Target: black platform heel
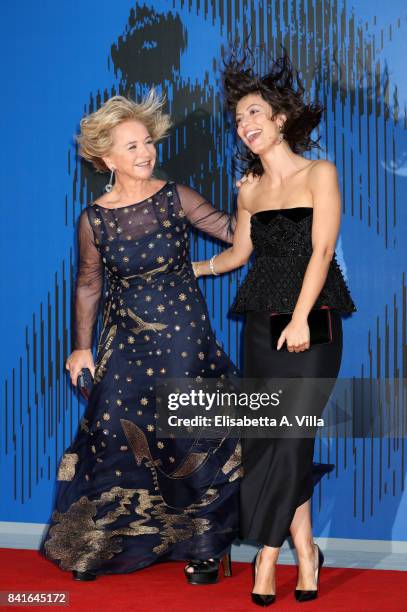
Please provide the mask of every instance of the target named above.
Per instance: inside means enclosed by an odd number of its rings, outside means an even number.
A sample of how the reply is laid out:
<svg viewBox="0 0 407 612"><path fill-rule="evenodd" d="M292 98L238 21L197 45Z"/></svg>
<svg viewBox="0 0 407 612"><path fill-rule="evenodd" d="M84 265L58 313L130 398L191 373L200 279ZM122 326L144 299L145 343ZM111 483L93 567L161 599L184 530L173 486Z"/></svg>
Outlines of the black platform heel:
<svg viewBox="0 0 407 612"><path fill-rule="evenodd" d="M276 599L276 594L258 594L252 592L251 595L252 602L257 605L264 607L266 607L274 603ZM259 555L263 549L259 549L254 559L253 564L253 581L254 583L257 573L257 563Z"/></svg>
<svg viewBox="0 0 407 612"><path fill-rule="evenodd" d="M317 589L313 590L307 590L295 589L295 597L298 602L304 602L313 600L317 598L318 594L319 579L320 575L320 570L323 564L324 560L324 556L322 552L317 544L315 544L318 550L318 566L315 572L315 578Z"/></svg>
<svg viewBox="0 0 407 612"><path fill-rule="evenodd" d="M73 579L80 581L91 581L96 580L97 576L96 575L86 571L80 571L74 570L72 571L73 577Z"/></svg>
<svg viewBox="0 0 407 612"><path fill-rule="evenodd" d="M219 560L214 559L204 560L191 560L187 565L184 570L185 575L189 584L199 585L214 584L218 582L219 578L219 567L222 566L223 573L224 577L230 577L232 574L232 570L230 553L228 553ZM188 572L187 568L193 568L194 572Z"/></svg>

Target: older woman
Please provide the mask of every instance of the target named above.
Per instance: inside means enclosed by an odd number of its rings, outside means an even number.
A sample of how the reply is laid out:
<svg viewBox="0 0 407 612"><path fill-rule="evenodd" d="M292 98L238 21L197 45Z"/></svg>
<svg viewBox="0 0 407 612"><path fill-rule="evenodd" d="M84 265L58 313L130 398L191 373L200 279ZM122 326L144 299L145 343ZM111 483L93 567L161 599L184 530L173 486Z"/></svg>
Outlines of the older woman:
<svg viewBox="0 0 407 612"><path fill-rule="evenodd" d="M80 154L100 172L110 172L106 193L84 209L79 218L79 260L75 304L76 331L73 351L65 363L75 386L81 370L88 368L95 379L79 432L63 456L58 475L58 489L51 523L40 550L63 569L72 571L76 580L92 580L102 574L130 572L159 560L191 560L184 571L190 583L208 583L218 580L219 559L224 559L224 574L228 575L228 551L237 531L240 464L238 442L231 439L217 440L159 439L156 434L155 378L236 377L236 368L218 344L210 325L206 304L195 278L189 256L189 228L190 224L221 240L231 243L234 221L225 213L214 208L197 192L184 186L156 179L153 175L156 158L155 142L165 135L171 122L161 109L163 103L153 91L139 104L118 95L110 99L100 109L81 120ZM95 364L92 353L92 335L105 279L107 284Z"/></svg>

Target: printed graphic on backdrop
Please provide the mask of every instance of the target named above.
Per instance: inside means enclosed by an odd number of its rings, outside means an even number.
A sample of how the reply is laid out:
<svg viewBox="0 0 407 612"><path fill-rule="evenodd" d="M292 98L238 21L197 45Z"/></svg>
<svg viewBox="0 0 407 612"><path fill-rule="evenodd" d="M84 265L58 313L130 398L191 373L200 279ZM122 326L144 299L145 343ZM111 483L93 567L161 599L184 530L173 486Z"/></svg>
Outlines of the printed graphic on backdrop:
<svg viewBox="0 0 407 612"><path fill-rule="evenodd" d="M219 209L234 210L233 127L224 113L220 85L221 55L237 37L246 38L275 54L283 44L300 72L309 97L317 97L326 109L320 129L322 150L312 154L335 162L340 176L344 217L336 252L359 311L344 323L345 343L342 377L401 379L407 378L407 253L404 238L407 216L403 195L407 175L406 142L407 89L404 72L406 11L403 2L396 0L388 13L367 2L232 0L196 1L164 0L130 3L127 19L119 33L112 27L110 53L94 69L100 76L100 85L76 99L76 124L57 145L66 149L69 192L61 192L60 225L52 228L53 233L73 232L70 248L55 253L54 282L38 268L33 271L43 296L39 303L27 295L32 313L12 334L24 338L25 350L8 354L7 369L3 369L3 418L1 456L5 476L2 520L32 521L33 506L37 522L47 522L58 463L80 423L84 405L68 381L63 365L71 347L73 285L76 267L75 222L86 203L98 197L109 177L96 175L88 165L78 161L72 136L83 113L92 112L113 94L129 94L138 100L152 85L167 95L167 108L175 123L168 139L160 144L158 174L201 190ZM316 439L316 460L335 464L335 470L320 482L314 496L313 510L316 536L406 540L407 521L400 511L405 506L405 430L401 420L392 437L357 439L350 430L346 436ZM236 364L241 365L241 319L227 315L237 289L247 270L246 266L228 275L200 280L218 338ZM194 232L192 258L207 258L225 246ZM59 111L51 109L40 129L51 131ZM404 415L407 399L402 393L395 398L395 410ZM80 32L80 25L75 46L82 35L95 36L95 32ZM46 206L38 213L46 215Z"/></svg>

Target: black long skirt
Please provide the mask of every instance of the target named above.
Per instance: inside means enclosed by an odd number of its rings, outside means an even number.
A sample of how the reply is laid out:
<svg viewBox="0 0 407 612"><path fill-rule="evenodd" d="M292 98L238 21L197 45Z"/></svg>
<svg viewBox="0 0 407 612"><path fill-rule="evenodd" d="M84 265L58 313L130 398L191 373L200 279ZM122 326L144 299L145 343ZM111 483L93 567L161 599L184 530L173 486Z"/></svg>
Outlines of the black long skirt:
<svg viewBox="0 0 407 612"><path fill-rule="evenodd" d="M242 457L244 476L241 484L240 503L240 537L274 547L280 547L289 533L289 529L297 508L312 497L315 480L313 461L315 437L287 437L283 438L242 438ZM270 349L269 328L270 312L247 312L244 330L244 378L332 378L332 388L339 372L342 354L342 322L340 314L332 310L332 342L328 344L315 344L305 351L297 353L288 351L284 348L278 351ZM319 396L319 405L309 406L309 413L321 417L326 403L326 396ZM294 397L294 402L302 404L304 395ZM307 406L301 405L303 414L307 414Z"/></svg>

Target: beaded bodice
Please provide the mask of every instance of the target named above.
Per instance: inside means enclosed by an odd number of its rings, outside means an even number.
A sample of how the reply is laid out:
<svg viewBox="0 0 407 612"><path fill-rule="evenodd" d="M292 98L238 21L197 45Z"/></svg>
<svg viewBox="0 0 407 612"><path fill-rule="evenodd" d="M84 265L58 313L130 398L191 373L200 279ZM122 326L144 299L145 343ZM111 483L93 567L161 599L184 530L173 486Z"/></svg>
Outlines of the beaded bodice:
<svg viewBox="0 0 407 612"><path fill-rule="evenodd" d="M264 210L253 214L251 218L251 237L254 248L255 261L239 290L231 309L234 313L242 313L248 310L282 312L293 312L301 289L304 276L312 251L312 227L313 209L309 207L296 207L287 209ZM326 281L314 305L315 309L327 305L343 313L353 313L356 309L338 263L335 254L331 261Z"/></svg>

